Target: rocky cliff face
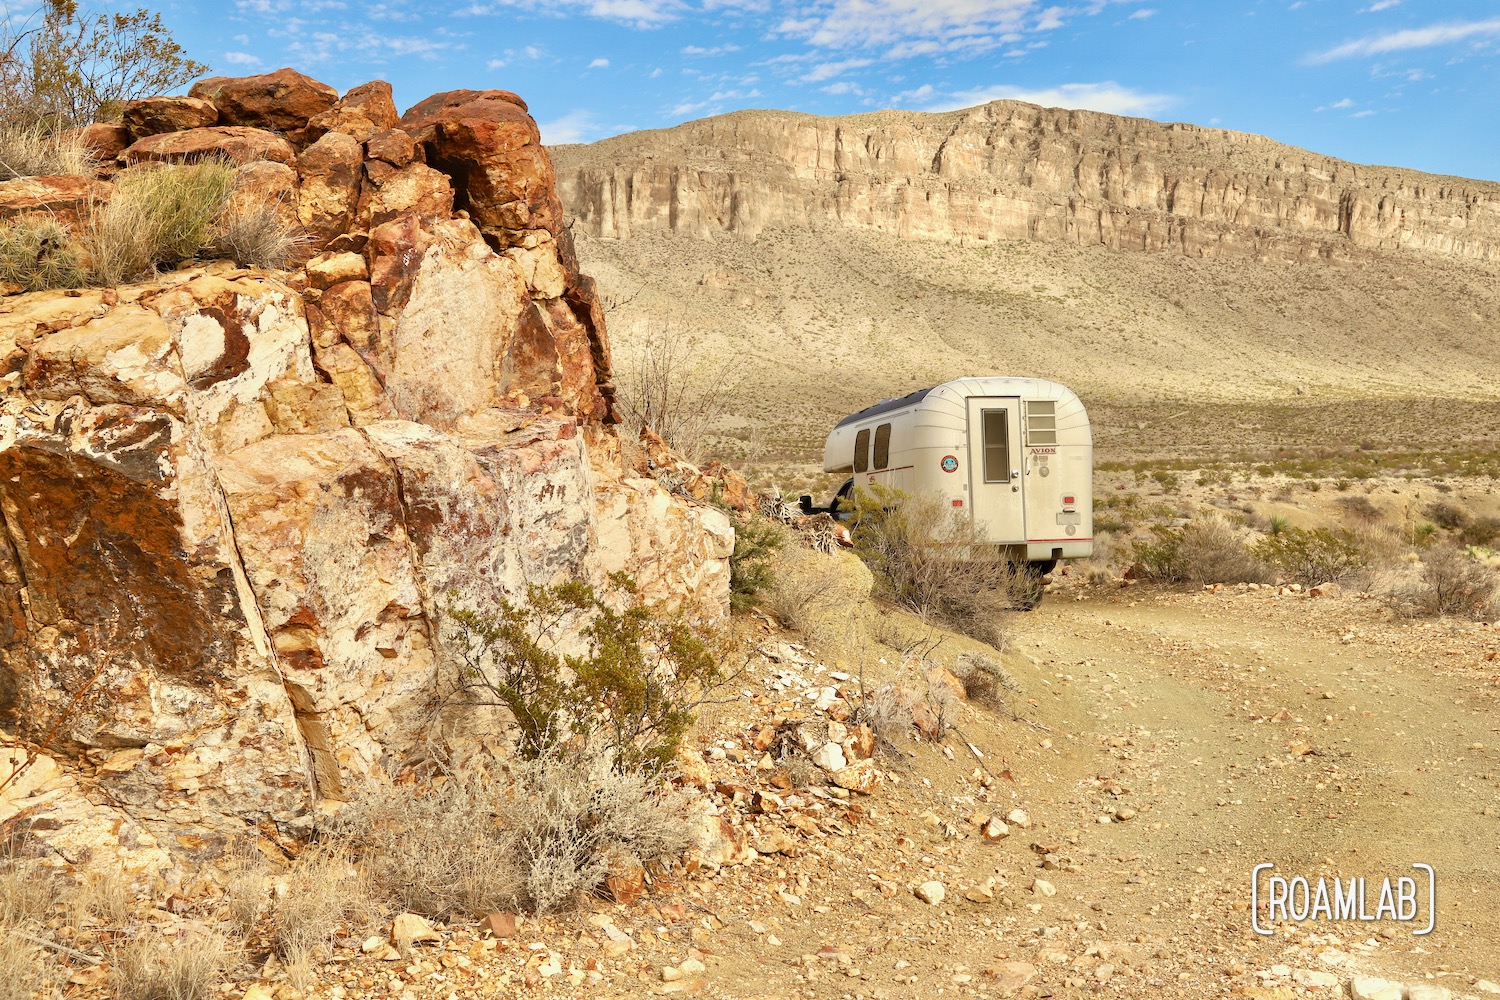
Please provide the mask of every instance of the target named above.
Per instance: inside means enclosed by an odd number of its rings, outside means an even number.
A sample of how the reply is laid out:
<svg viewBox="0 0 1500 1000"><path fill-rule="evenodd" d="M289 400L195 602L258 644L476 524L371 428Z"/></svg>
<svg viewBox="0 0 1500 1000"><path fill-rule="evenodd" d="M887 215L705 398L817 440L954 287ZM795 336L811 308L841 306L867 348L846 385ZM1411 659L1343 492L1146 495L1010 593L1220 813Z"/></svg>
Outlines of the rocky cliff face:
<svg viewBox="0 0 1500 1000"><path fill-rule="evenodd" d="M724 606L732 531L721 511L685 502L621 465L614 432L607 334L591 281L577 270L544 148L520 98L501 91L438 94L398 119L386 84L369 84L343 96L288 70L261 78L204 81L187 98L157 98L127 106L123 125L93 126L89 138L108 157L105 177L155 161L225 154L240 164L236 195L278 203L314 240L305 268L273 274L221 262L192 265L134 287L0 297L0 726L35 742L57 727L52 745L83 762L77 770L38 764L0 797L0 823L30 823L64 845L77 831L106 829L124 852L207 848L248 824L275 838L307 830L321 803L347 798L365 776L392 769L432 740L497 738L499 723L482 712L445 706L440 694L456 663L444 646L447 607L492 611L527 586L631 572L651 599ZM43 210L80 186L12 182L9 214Z"/></svg>
<svg viewBox="0 0 1500 1000"><path fill-rule="evenodd" d="M751 240L768 227L833 225L966 244L1005 240L1058 241L1123 249L1168 250L1201 257L1263 255L1288 258L1337 255L1349 247L1414 250L1484 260L1500 259L1500 184L1351 164L1242 133L1001 101L965 111L941 114L886 112L839 118L753 110L553 151L563 202L589 235L625 239L640 231L666 231L706 238L727 234Z"/></svg>

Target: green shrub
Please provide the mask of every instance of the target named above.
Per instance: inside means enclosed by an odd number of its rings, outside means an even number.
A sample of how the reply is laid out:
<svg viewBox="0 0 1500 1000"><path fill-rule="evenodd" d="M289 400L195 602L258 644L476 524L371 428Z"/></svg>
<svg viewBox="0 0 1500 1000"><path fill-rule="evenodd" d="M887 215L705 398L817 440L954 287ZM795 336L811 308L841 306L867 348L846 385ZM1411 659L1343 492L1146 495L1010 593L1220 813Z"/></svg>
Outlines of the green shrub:
<svg viewBox="0 0 1500 1000"><path fill-rule="evenodd" d="M752 515L747 515L735 525L735 541L730 560L730 575L731 607L736 610L745 610L754 605L759 594L774 584L773 560L777 552L785 543L785 530L777 523Z"/></svg>
<svg viewBox="0 0 1500 1000"><path fill-rule="evenodd" d="M1306 585L1341 580L1365 565L1367 561L1354 535L1347 531L1332 532L1327 529L1307 529L1289 528L1284 531L1263 537L1253 548L1255 555L1279 570L1286 579Z"/></svg>
<svg viewBox="0 0 1500 1000"><path fill-rule="evenodd" d="M1490 546L1500 539L1500 518L1487 516L1473 519L1462 528L1460 539L1463 544L1470 546Z"/></svg>
<svg viewBox="0 0 1500 1000"><path fill-rule="evenodd" d="M1179 527L1153 526L1154 540L1136 542L1133 555L1147 578L1170 583L1213 583L1268 582L1272 576L1267 567L1246 544L1239 531L1224 518L1216 515L1197 519Z"/></svg>
<svg viewBox="0 0 1500 1000"><path fill-rule="evenodd" d="M79 238L90 260L92 283L110 286L141 280L156 272L157 266L197 256L214 235L214 229L234 185L234 167L225 160L206 160L190 165L164 165L150 169L137 168L121 174L110 202L95 211Z"/></svg>
<svg viewBox="0 0 1500 1000"><path fill-rule="evenodd" d="M682 615L647 606L628 579L618 574L611 580L620 589L625 608L619 611L587 584L575 581L553 587L530 586L525 606L502 600L498 614L489 617L461 607L447 610L453 624L449 636L463 660L456 692L508 708L517 727L517 751L524 760L536 760L559 748L569 737L605 742L608 759L617 770L658 773L672 757L704 696L725 679L715 652ZM588 649L584 655L561 655L557 648L569 630L575 630Z"/></svg>
<svg viewBox="0 0 1500 1000"><path fill-rule="evenodd" d="M0 228L0 280L21 286L27 291L78 287L84 283L86 276L68 230L53 219L29 215Z"/></svg>
<svg viewBox="0 0 1500 1000"><path fill-rule="evenodd" d="M1451 502L1443 500L1437 500L1428 505L1424 511L1424 515L1439 527L1449 531L1460 530L1469 524L1471 520L1469 513L1461 507Z"/></svg>

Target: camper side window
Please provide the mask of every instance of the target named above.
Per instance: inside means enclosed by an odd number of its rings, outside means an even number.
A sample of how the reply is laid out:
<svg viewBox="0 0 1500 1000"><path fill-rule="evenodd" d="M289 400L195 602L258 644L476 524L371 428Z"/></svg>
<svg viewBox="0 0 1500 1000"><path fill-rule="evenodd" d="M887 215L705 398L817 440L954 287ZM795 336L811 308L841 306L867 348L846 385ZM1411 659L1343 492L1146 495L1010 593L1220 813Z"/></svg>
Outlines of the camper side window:
<svg viewBox="0 0 1500 1000"><path fill-rule="evenodd" d="M865 473L869 467L869 448L870 430L866 428L858 431L855 441L855 450L853 466L855 473Z"/></svg>
<svg viewBox="0 0 1500 1000"><path fill-rule="evenodd" d="M1057 440L1055 402L1050 400L1043 401L1027 401L1026 406L1026 425L1027 445L1032 446L1056 445Z"/></svg>
<svg viewBox="0 0 1500 1000"><path fill-rule="evenodd" d="M1007 410L983 410L982 415L984 481L988 483L1011 481L1011 466L1009 454L1008 415Z"/></svg>
<svg viewBox="0 0 1500 1000"><path fill-rule="evenodd" d="M874 452L873 465L876 470L885 469L889 463L889 459L891 424L886 423L878 426L875 432Z"/></svg>

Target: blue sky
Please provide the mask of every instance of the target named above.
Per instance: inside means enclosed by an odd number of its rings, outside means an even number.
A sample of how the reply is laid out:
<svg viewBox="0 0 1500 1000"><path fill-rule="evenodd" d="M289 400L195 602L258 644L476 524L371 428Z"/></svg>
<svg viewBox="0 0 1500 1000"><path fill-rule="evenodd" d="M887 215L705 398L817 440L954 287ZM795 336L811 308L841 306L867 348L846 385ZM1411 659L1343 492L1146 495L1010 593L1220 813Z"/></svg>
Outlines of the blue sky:
<svg viewBox="0 0 1500 1000"><path fill-rule="evenodd" d="M465 0L437 3L420 0L228 0L212 3L164 0L151 4L186 48L218 74L240 75L291 65L342 90L376 77L391 81L401 110L441 89L502 87L525 96L548 142L585 141L744 108L777 108L834 116L883 108L945 111L1002 97L1246 131L1350 160L1500 181L1500 3L1495 0L1078 0Z"/></svg>

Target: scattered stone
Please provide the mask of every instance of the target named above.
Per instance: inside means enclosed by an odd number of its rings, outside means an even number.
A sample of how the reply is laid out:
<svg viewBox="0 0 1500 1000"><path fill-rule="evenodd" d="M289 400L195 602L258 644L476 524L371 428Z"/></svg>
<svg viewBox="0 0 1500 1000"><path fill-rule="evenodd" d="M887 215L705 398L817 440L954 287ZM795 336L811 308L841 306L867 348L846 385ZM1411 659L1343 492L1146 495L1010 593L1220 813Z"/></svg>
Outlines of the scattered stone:
<svg viewBox="0 0 1500 1000"><path fill-rule="evenodd" d="M1026 810L1019 808L1015 808L1010 811L1005 818L1006 822L1011 825L1023 829L1029 829L1031 825L1031 821L1029 815Z"/></svg>
<svg viewBox="0 0 1500 1000"><path fill-rule="evenodd" d="M1337 975L1323 971L1299 968L1292 971L1292 978L1295 983L1304 986L1318 988L1330 988L1337 987L1341 981Z"/></svg>
<svg viewBox="0 0 1500 1000"><path fill-rule="evenodd" d="M1400 985L1386 980L1367 976L1355 976L1350 983L1350 993L1352 1000L1403 1000L1403 991Z"/></svg>
<svg viewBox="0 0 1500 1000"><path fill-rule="evenodd" d="M837 743L827 742L813 754L813 762L819 767L826 771L833 772L841 770L848 765L842 747Z"/></svg>
<svg viewBox="0 0 1500 1000"><path fill-rule="evenodd" d="M429 921L417 914L406 912L395 916L391 927L390 938L396 948L404 954L409 952L413 944L423 942L435 942L440 940L441 936Z"/></svg>
<svg viewBox="0 0 1500 1000"><path fill-rule="evenodd" d="M999 840L1008 837L1010 832L1008 826L997 817L988 820L981 828L981 835L988 840Z"/></svg>
<svg viewBox="0 0 1500 1000"><path fill-rule="evenodd" d="M1032 892L1036 895L1046 897L1051 897L1056 895L1057 891L1056 887L1049 881L1041 879L1035 879L1032 886Z"/></svg>
<svg viewBox="0 0 1500 1000"><path fill-rule="evenodd" d="M992 876L985 883L973 886L965 890L964 895L969 901L982 904L994 902L995 898L994 890L995 880Z"/></svg>
<svg viewBox="0 0 1500 1000"><path fill-rule="evenodd" d="M1407 987L1407 1000L1453 1000L1451 991L1443 987L1424 984L1414 984Z"/></svg>
<svg viewBox="0 0 1500 1000"><path fill-rule="evenodd" d="M945 889L942 883L937 881L929 881L923 883L915 888L914 892L917 898L930 905L938 905L945 899Z"/></svg>

